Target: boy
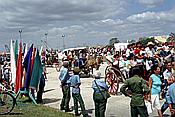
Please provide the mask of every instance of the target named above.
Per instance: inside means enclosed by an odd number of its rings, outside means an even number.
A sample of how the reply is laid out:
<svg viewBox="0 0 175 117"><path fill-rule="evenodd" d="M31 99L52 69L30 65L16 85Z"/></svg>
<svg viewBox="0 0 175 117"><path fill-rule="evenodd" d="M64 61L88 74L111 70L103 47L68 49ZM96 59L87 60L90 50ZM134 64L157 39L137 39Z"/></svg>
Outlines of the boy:
<svg viewBox="0 0 175 117"><path fill-rule="evenodd" d="M80 116L82 114L78 113L78 102L80 104L81 110L84 117L87 117L88 116L86 112L85 111L85 107L84 102L80 93L80 85L81 85L79 73L80 72L79 68L75 67L73 71L74 75L71 76L70 81L72 89L72 95L74 103L74 107L75 113L76 116Z"/></svg>

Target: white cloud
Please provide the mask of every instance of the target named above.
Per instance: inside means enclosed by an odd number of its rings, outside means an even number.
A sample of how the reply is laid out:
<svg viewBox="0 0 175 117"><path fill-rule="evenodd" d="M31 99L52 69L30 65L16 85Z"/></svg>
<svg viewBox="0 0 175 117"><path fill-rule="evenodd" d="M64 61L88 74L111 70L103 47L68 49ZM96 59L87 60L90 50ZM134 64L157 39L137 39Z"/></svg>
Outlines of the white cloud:
<svg viewBox="0 0 175 117"><path fill-rule="evenodd" d="M173 10L161 12L149 12L151 11L140 13L142 14L135 14L128 17L127 16L127 20L133 22L137 23L148 22L163 22L167 21L174 22L175 18L175 9L173 9Z"/></svg>
<svg viewBox="0 0 175 117"><path fill-rule="evenodd" d="M137 38L143 35L150 35L167 33L172 31L175 29L175 25L173 25L175 22L175 9L168 11L163 11L157 10L157 12L149 11L138 14L131 14L137 12L141 12L133 8L128 8L132 6L137 7L138 4L131 5L133 2L133 0L75 0L14 0L0 0L0 37L1 43L8 43L11 38L15 39L19 39L19 29L23 29L22 35L23 41L27 42L31 42L41 44L41 40L45 39L45 33L48 32L48 44L52 47L62 47L62 39L61 35L65 33L65 41L66 47L73 46L84 43L90 45L99 43L106 44L111 37L118 37L122 41L129 39ZM140 4L141 3L147 6L154 6L160 4L154 0L140 0ZM158 2L163 3L164 0L161 0ZM1 44L0 47L1 50Z"/></svg>
<svg viewBox="0 0 175 117"><path fill-rule="evenodd" d="M148 7L155 7L163 3L165 0L139 0L139 3L146 5Z"/></svg>

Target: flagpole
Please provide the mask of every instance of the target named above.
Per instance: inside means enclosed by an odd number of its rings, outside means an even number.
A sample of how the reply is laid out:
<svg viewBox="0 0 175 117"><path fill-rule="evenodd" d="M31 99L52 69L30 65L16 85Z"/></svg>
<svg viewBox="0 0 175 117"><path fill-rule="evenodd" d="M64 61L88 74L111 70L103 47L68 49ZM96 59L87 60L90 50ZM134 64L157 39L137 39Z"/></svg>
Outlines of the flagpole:
<svg viewBox="0 0 175 117"><path fill-rule="evenodd" d="M65 43L64 39L65 35L63 33L62 37L63 41L63 49L65 49Z"/></svg>
<svg viewBox="0 0 175 117"><path fill-rule="evenodd" d="M47 37L48 33L45 33L45 38L46 48L47 50Z"/></svg>
<svg viewBox="0 0 175 117"><path fill-rule="evenodd" d="M19 34L20 38L20 41L22 41L22 29L20 29L19 32L20 36Z"/></svg>

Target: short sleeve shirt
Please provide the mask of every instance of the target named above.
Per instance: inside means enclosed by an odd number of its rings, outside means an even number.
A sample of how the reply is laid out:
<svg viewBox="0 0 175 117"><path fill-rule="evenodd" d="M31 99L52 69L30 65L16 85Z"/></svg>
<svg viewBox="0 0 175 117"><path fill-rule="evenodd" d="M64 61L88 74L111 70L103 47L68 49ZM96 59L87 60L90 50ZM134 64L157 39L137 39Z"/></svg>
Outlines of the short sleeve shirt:
<svg viewBox="0 0 175 117"><path fill-rule="evenodd" d="M80 80L80 79L79 75L72 75L70 79L71 86L73 87L72 90L72 93L80 93L80 87L78 86L79 87L74 87L75 86L76 86L81 83Z"/></svg>
<svg viewBox="0 0 175 117"><path fill-rule="evenodd" d="M157 94L159 94L161 91L161 87L162 83L160 77L160 75L156 76L158 75L153 74L150 76L152 80L152 86L151 93L152 95Z"/></svg>

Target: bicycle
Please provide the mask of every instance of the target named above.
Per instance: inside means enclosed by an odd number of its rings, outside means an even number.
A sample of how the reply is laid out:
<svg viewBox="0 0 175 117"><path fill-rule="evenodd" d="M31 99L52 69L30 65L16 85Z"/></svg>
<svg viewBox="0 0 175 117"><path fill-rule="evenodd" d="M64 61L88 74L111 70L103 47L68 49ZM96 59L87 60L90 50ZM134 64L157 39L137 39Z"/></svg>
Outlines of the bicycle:
<svg viewBox="0 0 175 117"><path fill-rule="evenodd" d="M13 95L13 92L7 89L4 85L0 83L0 115L5 115L10 113L14 108L16 103L16 99Z"/></svg>

